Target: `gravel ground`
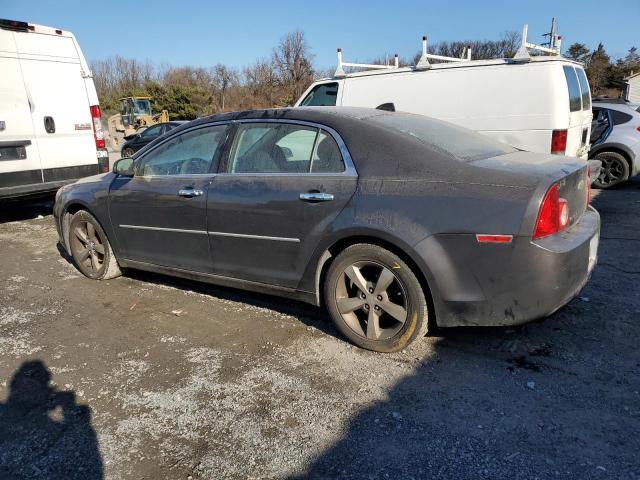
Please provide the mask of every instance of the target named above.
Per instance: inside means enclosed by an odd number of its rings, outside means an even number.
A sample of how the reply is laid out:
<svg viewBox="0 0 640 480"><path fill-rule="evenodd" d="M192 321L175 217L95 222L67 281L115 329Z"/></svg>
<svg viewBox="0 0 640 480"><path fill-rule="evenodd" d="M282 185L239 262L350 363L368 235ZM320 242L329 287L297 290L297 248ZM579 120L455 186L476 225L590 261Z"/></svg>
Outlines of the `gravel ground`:
<svg viewBox="0 0 640 480"><path fill-rule="evenodd" d="M603 224L599 263L591 280L579 297L547 320L516 328L477 328L440 331L397 354L377 354L353 348L339 337L323 310L291 301L133 271L118 279L99 283L83 278L57 247L50 202L0 205L0 478L14 479L244 479L283 478L408 479L640 479L640 391L638 341L640 337L640 256L640 181L623 188L600 193L593 202L602 214Z"/></svg>

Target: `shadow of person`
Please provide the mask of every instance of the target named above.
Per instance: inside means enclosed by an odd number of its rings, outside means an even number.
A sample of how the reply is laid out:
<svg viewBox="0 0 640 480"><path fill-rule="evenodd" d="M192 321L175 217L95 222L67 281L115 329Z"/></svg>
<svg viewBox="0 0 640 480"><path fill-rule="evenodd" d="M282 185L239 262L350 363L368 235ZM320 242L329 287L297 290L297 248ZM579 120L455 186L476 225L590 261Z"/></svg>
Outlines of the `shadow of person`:
<svg viewBox="0 0 640 480"><path fill-rule="evenodd" d="M88 406L78 405L74 391L59 391L49 385L51 374L42 361L30 361L22 364L10 380L10 390L6 403L0 403L0 479L79 479L94 480L103 478L102 460L98 448L97 437L91 425L91 413Z"/></svg>

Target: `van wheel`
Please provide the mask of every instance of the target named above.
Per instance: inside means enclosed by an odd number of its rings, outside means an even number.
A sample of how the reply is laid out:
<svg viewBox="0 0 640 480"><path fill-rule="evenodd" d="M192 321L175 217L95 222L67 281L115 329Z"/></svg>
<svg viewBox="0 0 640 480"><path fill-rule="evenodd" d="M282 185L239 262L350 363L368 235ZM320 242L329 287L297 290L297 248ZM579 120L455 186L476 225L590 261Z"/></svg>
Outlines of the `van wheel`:
<svg viewBox="0 0 640 480"><path fill-rule="evenodd" d="M601 188L609 188L619 184L628 180L629 176L629 165L624 156L616 152L600 152L593 158L602 162L602 168L600 174L594 182L594 186Z"/></svg>
<svg viewBox="0 0 640 480"><path fill-rule="evenodd" d="M428 311L424 293L415 274L398 256L379 246L368 244L356 244L342 251L330 265L324 286L326 306L336 326L345 337L360 347L379 352L394 352L402 349L419 337L423 337L427 333L428 321Z"/></svg>
<svg viewBox="0 0 640 480"><path fill-rule="evenodd" d="M69 229L69 241L71 254L79 270L90 279L104 280L121 276L121 271L106 235L97 220L88 211L80 210L71 219Z"/></svg>
<svg viewBox="0 0 640 480"><path fill-rule="evenodd" d="M125 148L122 152L122 157L124 158L128 158L133 156L135 152L134 151L132 148Z"/></svg>

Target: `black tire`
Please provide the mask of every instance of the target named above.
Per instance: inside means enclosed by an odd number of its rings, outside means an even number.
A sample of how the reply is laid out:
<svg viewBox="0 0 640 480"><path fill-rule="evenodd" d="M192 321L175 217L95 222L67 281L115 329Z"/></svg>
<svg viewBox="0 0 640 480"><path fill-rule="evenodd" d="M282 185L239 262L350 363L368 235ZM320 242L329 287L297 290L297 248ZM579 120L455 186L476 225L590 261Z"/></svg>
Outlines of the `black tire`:
<svg viewBox="0 0 640 480"><path fill-rule="evenodd" d="M111 279L121 275L121 271L106 235L99 223L89 212L80 209L71 219L69 225L69 244L70 252L78 269L88 278L99 280Z"/></svg>
<svg viewBox="0 0 640 480"><path fill-rule="evenodd" d="M370 244L356 244L345 249L333 260L328 269L324 285L324 296L327 309L335 325L346 338L359 347L378 352L394 352L404 348L416 339L426 335L428 327L428 307L422 287L416 275L402 259L393 253L379 246ZM374 321L370 330L369 322L373 317ZM404 321L398 319L402 317L404 310ZM354 275L358 280L352 282ZM363 288L357 288L359 283Z"/></svg>
<svg viewBox="0 0 640 480"><path fill-rule="evenodd" d="M128 147L128 148L123 149L121 153L123 159L124 158L132 157L134 154L135 153L133 149Z"/></svg>
<svg viewBox="0 0 640 480"><path fill-rule="evenodd" d="M622 183L628 180L630 172L629 164L625 157L619 153L610 151L597 153L593 158L602 162L602 167L599 177L592 183L595 187L604 189L613 187Z"/></svg>

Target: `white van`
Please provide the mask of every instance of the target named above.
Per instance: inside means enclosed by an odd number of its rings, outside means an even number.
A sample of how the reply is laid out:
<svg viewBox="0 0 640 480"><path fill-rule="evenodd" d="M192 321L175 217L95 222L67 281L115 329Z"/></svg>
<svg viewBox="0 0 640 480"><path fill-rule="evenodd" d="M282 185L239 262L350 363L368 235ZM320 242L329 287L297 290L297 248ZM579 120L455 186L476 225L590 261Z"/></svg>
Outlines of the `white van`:
<svg viewBox="0 0 640 480"><path fill-rule="evenodd" d="M297 101L296 106L333 105L392 109L429 116L450 122L482 133L520 149L543 153L554 153L587 159L592 118L590 90L585 73L580 64L559 56L533 56L523 62L511 59L477 60L458 59L454 62L432 64L426 69L415 67L401 68L393 67L342 74L340 53L338 75L315 82Z"/></svg>
<svg viewBox="0 0 640 480"><path fill-rule="evenodd" d="M18 197L54 191L62 185L80 178L108 170L108 154L105 147L98 99L90 70L73 34L62 30L21 22L0 19L0 198Z"/></svg>

